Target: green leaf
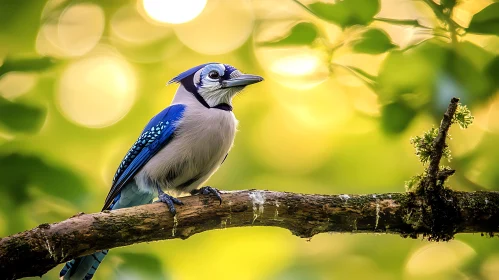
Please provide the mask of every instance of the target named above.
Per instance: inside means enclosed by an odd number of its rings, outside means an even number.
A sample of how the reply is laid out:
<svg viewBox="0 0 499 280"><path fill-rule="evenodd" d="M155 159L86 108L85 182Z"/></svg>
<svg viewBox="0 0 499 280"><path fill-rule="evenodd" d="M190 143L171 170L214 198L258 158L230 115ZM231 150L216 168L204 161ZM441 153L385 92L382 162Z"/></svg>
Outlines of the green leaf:
<svg viewBox="0 0 499 280"><path fill-rule="evenodd" d="M80 202L86 192L85 184L81 178L74 173L70 169L46 162L37 156L14 153L10 154L0 154L0 201L2 205L0 209L4 214L3 217L8 217L5 221L8 233L14 233L26 229L24 212L19 210L23 205L31 202L35 198L30 196L29 188L34 187L39 189L46 193L55 197L59 197L75 203Z"/></svg>
<svg viewBox="0 0 499 280"><path fill-rule="evenodd" d="M299 45L308 45L312 43L317 37L318 32L316 27L314 24L307 22L301 22L296 24L285 37L278 39L274 41L261 43L261 45L266 46L278 46Z"/></svg>
<svg viewBox="0 0 499 280"><path fill-rule="evenodd" d="M124 261L117 269L116 279L152 279L163 280L167 279L164 274L163 269L161 263L157 257L151 254L135 253L123 253L119 255Z"/></svg>
<svg viewBox="0 0 499 280"><path fill-rule="evenodd" d="M448 49L447 62L444 66L443 71L452 77L457 86L463 93L463 95L454 94L454 96L461 97L463 102L468 102L472 104L485 102L494 92L492 89L492 82L487 75L486 75L475 66L469 59L458 53L453 49ZM448 100L449 100L450 94L444 98ZM443 107L447 107L447 104L442 106Z"/></svg>
<svg viewBox="0 0 499 280"><path fill-rule="evenodd" d="M499 36L499 2L496 2L486 7L479 12L473 16L469 26L466 30L468 32L482 34L490 34L494 35Z"/></svg>
<svg viewBox="0 0 499 280"><path fill-rule="evenodd" d="M407 104L403 100L398 100L398 101L385 105L382 110L381 123L382 129L388 134L397 134L403 132L409 125L416 115L417 111L412 107Z"/></svg>
<svg viewBox="0 0 499 280"><path fill-rule="evenodd" d="M17 204L21 204L29 200L26 189L30 186L34 186L51 195L75 202L80 199L85 191L85 185L83 180L70 169L46 162L37 156L14 153L8 154L0 155L0 178L2 178L0 185L0 192L5 191L9 193L9 197Z"/></svg>
<svg viewBox="0 0 499 280"><path fill-rule="evenodd" d="M499 71L499 56L495 56L495 58L486 66L486 70L485 71L490 80L494 83L493 88L494 86L494 90L495 90L499 89L499 79L497 78Z"/></svg>
<svg viewBox="0 0 499 280"><path fill-rule="evenodd" d="M45 118L46 112L45 108L35 106L26 104L12 102L0 97L0 126L3 126L12 131L17 132L31 133L39 130L43 124Z"/></svg>
<svg viewBox="0 0 499 280"><path fill-rule="evenodd" d="M433 38L407 51L391 51L381 66L378 77L378 86L376 90L380 97L380 101L385 104L397 100L402 96L410 94L418 97L412 100L422 106L431 101L437 101L438 106L433 108L439 115L442 108L447 108L449 97L456 96L462 98L463 102L471 104L484 102L494 93L491 79L484 70L479 68L479 63L472 63L471 57L480 57L481 62L489 59L483 54L476 54L472 51L459 52L447 44Z"/></svg>
<svg viewBox="0 0 499 280"><path fill-rule="evenodd" d="M459 55L464 57L474 64L478 69L484 69L488 63L490 63L494 58L494 54L475 44L471 42L467 41L463 41L458 43L458 45L455 49Z"/></svg>
<svg viewBox="0 0 499 280"><path fill-rule="evenodd" d="M426 56L421 53L421 45L406 52L398 51L394 51L390 52L383 62L378 75L378 86L376 91L380 97L380 101L384 104L392 102L400 98L401 95L408 94L418 94L421 101L425 100L428 101L432 90L432 82L433 81L437 66L443 63L437 59L433 60L428 60ZM436 54L441 53L435 50Z"/></svg>
<svg viewBox="0 0 499 280"><path fill-rule="evenodd" d="M366 25L373 21L373 17L380 11L380 4L378 0L343 0L332 4L320 2L317 2L310 5L308 7L312 13L325 20L338 25L343 28L355 25Z"/></svg>
<svg viewBox="0 0 499 280"><path fill-rule="evenodd" d="M4 63L0 67L0 77L4 74L12 71L29 72L34 72L47 70L47 69L52 67L58 63L54 59L47 57L36 57L34 58L9 58L5 59Z"/></svg>
<svg viewBox="0 0 499 280"><path fill-rule="evenodd" d="M443 7L448 9L451 10L456 6L457 2L457 0L440 0L441 4Z"/></svg>
<svg viewBox="0 0 499 280"><path fill-rule="evenodd" d="M385 52L396 47L391 41L388 35L382 30L373 28L368 30L361 35L361 38L352 42L352 47L353 51L362 53L373 54L380 54Z"/></svg>

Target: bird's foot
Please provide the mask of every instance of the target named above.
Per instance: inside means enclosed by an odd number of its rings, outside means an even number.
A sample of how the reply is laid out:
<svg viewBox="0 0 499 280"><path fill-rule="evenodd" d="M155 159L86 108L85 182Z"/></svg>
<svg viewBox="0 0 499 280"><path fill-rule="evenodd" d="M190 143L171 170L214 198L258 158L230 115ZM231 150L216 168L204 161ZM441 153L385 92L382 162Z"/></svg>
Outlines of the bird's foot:
<svg viewBox="0 0 499 280"><path fill-rule="evenodd" d="M206 186L199 189L195 189L190 192L192 196L193 195L199 194L204 195L214 195L220 203L221 206L222 202L222 199L219 190L215 188L213 188L209 186Z"/></svg>
<svg viewBox="0 0 499 280"><path fill-rule="evenodd" d="M176 215L176 211L175 204L178 205L184 205L184 203L178 199L163 192L160 192L158 196L158 202L160 202L164 203L168 206L169 210L174 217Z"/></svg>

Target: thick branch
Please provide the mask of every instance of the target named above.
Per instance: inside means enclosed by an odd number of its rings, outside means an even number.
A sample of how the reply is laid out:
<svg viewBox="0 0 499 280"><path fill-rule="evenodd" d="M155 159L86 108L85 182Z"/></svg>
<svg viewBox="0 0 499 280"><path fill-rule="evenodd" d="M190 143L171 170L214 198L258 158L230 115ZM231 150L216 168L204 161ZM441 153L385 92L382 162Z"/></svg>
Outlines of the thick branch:
<svg viewBox="0 0 499 280"><path fill-rule="evenodd" d="M221 206L211 197L196 196L182 198L185 205L178 207L178 214L174 219L165 205L161 203L92 214L81 214L61 222L52 224L43 224L31 230L0 239L0 275L6 279L12 279L29 276L40 276L60 263L67 261L75 257L92 253L96 251L144 242L177 238L185 239L197 233L209 230L248 226L274 226L288 229L295 235L307 238L322 232L349 232L354 233L369 232L392 233L415 237L419 234L431 235L433 230L421 222L425 215L432 215L421 209L421 199L413 193L402 193L359 195L310 195L267 191L249 190L222 193L223 201ZM452 202L449 206L455 209L456 217L447 217L454 223L447 230L449 234L483 232L491 234L499 232L499 192L476 192L470 193L449 191L447 199Z"/></svg>

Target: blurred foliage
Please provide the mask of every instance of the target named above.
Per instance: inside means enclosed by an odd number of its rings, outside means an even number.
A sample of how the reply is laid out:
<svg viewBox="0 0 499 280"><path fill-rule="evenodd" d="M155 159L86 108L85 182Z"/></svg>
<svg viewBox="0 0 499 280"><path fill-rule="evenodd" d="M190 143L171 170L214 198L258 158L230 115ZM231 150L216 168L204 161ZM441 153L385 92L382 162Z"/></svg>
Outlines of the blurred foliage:
<svg viewBox="0 0 499 280"><path fill-rule="evenodd" d="M308 6L308 9L317 16L327 21L340 26L344 28L356 25L366 25L373 21L373 17L379 12L380 6L379 1L353 0L347 1L340 1L333 3L316 2Z"/></svg>
<svg viewBox="0 0 499 280"><path fill-rule="evenodd" d="M473 16L469 26L466 30L469 32L481 34L488 34L499 35L499 20L498 16L499 12L499 3L495 2L488 6Z"/></svg>
<svg viewBox="0 0 499 280"><path fill-rule="evenodd" d="M380 54L385 52L391 49L397 47L391 41L387 34L383 31L379 29L369 29L362 34L361 38L355 40L352 44L352 50L355 52L371 54Z"/></svg>
<svg viewBox="0 0 499 280"><path fill-rule="evenodd" d="M312 24L307 22L302 22L293 26L289 33L286 37L273 41L269 42L265 42L261 45L266 46L280 46L285 45L283 46L296 45L307 45L313 43L317 36L317 31L316 26Z"/></svg>
<svg viewBox="0 0 499 280"><path fill-rule="evenodd" d="M190 11L173 6L175 16L185 16L187 23L169 24L162 7L148 6L160 1L126 0L97 1L93 0L0 0L0 184L0 233L6 235L44 223L64 219L79 211L94 212L100 209L116 167L147 121L170 102L176 87L163 87L170 78L192 66L211 61L230 63L245 72L264 75L266 82L248 88L233 104L240 123L236 144L227 160L209 183L222 189L257 188L308 193L368 193L403 191L404 181L423 171L408 140L438 123L452 96L458 96L465 105L455 119L468 127L468 107L476 118L465 132L453 126L449 145L454 157L449 166L457 171L447 185L458 190L499 190L499 38L499 3L495 1L423 0L357 0L329 1L209 0L200 14L187 17ZM318 235L309 242L291 236L287 231L271 228L243 228L204 233L188 239L137 245L113 250L100 267L95 279L234 279L293 279L497 279L499 260L496 242L476 235L461 235L449 243L435 244L383 235ZM59 271L55 269L42 278L55 279ZM426 143L423 138L414 143Z"/></svg>
<svg viewBox="0 0 499 280"><path fill-rule="evenodd" d="M36 156L13 153L6 155L0 155L0 178L2 178L0 185L0 193L2 197L3 206L0 210L6 216L8 232L15 232L25 230L26 226L21 216L25 214L21 210L25 205L36 199L29 191L30 186L35 186L43 192L52 196L71 201L77 202L81 196L86 191L82 179L66 168L46 163L40 158Z"/></svg>
<svg viewBox="0 0 499 280"><path fill-rule="evenodd" d="M32 72L39 71L43 71L49 69L55 65L55 61L48 57L37 57L33 58L16 58L18 59L6 58L3 63L0 67L0 77L5 74L12 71Z"/></svg>
<svg viewBox="0 0 499 280"><path fill-rule="evenodd" d="M0 98L0 124L4 126L8 129L14 131L24 132L28 132L37 131L42 126L45 116L45 112L44 108L37 107L25 104L22 104L11 102L1 97Z"/></svg>
<svg viewBox="0 0 499 280"><path fill-rule="evenodd" d="M150 279L165 280L167 279L164 275L163 267L162 267L161 263L156 256L150 254L140 253L124 253L120 254L121 259L122 257L123 262L117 267L117 271L115 279Z"/></svg>

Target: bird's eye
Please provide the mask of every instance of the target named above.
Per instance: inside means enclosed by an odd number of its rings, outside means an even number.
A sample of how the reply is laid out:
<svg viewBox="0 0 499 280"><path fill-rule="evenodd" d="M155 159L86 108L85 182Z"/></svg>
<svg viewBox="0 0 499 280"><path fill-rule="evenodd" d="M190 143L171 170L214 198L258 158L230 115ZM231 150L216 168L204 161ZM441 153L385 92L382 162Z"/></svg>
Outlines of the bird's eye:
<svg viewBox="0 0 499 280"><path fill-rule="evenodd" d="M208 73L208 77L212 79L217 79L221 76L220 75L217 71L211 71Z"/></svg>

